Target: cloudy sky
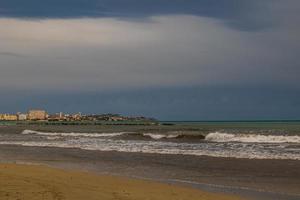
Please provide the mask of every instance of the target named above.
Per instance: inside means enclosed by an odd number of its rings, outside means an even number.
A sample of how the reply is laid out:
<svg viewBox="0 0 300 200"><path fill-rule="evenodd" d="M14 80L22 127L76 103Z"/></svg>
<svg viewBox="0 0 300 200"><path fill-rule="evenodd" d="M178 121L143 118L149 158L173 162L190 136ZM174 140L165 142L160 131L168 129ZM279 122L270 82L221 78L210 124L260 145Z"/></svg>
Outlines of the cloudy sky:
<svg viewBox="0 0 300 200"><path fill-rule="evenodd" d="M30 108L44 108L51 112L62 111L66 112L105 113L109 112L130 115L145 115L164 120L207 120L300 119L300 28L299 24L300 0L127 0L0 0L0 112L24 112Z"/></svg>

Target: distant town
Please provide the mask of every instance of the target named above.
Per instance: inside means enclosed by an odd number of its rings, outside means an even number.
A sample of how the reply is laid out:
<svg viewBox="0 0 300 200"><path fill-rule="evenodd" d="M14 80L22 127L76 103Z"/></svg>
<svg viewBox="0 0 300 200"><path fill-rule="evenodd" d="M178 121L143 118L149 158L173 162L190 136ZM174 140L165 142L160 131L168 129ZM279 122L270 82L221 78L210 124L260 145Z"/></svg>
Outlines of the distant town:
<svg viewBox="0 0 300 200"><path fill-rule="evenodd" d="M98 114L86 115L81 113L69 114L61 112L53 114L48 114L46 110L42 110L34 109L35 110L30 110L26 113L23 113L19 112L15 114L0 114L0 121L49 121L47 122L56 121L70 121L68 122L77 121L111 121L115 122L122 121L156 121L155 119L151 118L147 118L142 116L134 117L122 116L118 114Z"/></svg>

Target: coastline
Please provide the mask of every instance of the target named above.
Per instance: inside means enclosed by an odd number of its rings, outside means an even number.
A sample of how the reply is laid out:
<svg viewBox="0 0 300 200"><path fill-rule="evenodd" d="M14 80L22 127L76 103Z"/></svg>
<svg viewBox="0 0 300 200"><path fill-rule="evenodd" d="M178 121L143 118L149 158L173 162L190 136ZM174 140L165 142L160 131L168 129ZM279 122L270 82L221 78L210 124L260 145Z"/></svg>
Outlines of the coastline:
<svg viewBox="0 0 300 200"><path fill-rule="evenodd" d="M170 184L192 188L203 191L233 195L238 195L246 199L265 200L277 199L282 200L294 200L299 199L300 193L299 187L300 181L300 174L299 170L300 165L300 161L290 160L266 160L246 159L224 158L218 158L203 156L185 156L133 153L111 152L92 151L76 149L53 148L47 147L27 147L8 145L0 145L0 163L35 164L48 166L65 170L85 171L91 173L101 175L112 175L120 177L124 177Z"/></svg>
<svg viewBox="0 0 300 200"><path fill-rule="evenodd" d="M112 200L122 200L137 199L144 200L148 199L159 200L173 199L188 200L211 200L215 199L226 200L235 200L242 199L240 197L221 194L210 193L186 187L182 187L169 184L164 184L152 181L140 180L122 177L118 176L98 175L88 172L83 172L71 170L66 170L51 168L46 166L36 165L4 164L0 164L0 199L10 200L17 199L31 200L38 199L51 200L49 199L66 200L70 199L75 200L87 199L91 200L95 199Z"/></svg>
<svg viewBox="0 0 300 200"><path fill-rule="evenodd" d="M187 124L183 123L172 126L114 126L108 125L98 126L86 125L82 126L52 125L48 126L40 125L0 126L0 141L0 163L39 165L69 171L80 171L102 176L113 176L172 185L213 193L229 195L236 195L249 200L298 200L300 196L300 170L300 160L296 159L287 154L290 149L297 158L298 143L286 143L278 145L271 143L264 144L260 140L261 133L271 137L263 138L265 142L282 142L293 136L297 136L300 129L300 124L268 124L245 123L239 124L223 123ZM243 137L250 135L258 143L237 142L222 142L200 141L198 136L213 133L217 136L225 136L216 132L220 131L225 133L232 134L238 139L245 139L235 135L239 133L244 133ZM150 149L158 150L162 149L171 150L188 150L192 147L198 148L200 155L190 155L178 153L171 154L154 151ZM178 137L175 140L172 136L181 134L184 136L196 134L197 138ZM238 157L235 152L247 153L247 150L251 150L244 158ZM268 155L283 155L281 160ZM271 152L262 157L257 157L262 152ZM206 149L213 154L202 154ZM217 152L227 154L220 157ZM128 136L127 132L135 134ZM255 151L251 148L245 149L245 147L253 147ZM282 128L287 132L280 132ZM147 151L141 151L144 147ZM256 153L256 157L250 156ZM278 138L276 133L280 133ZM235 151L227 151L231 149Z"/></svg>

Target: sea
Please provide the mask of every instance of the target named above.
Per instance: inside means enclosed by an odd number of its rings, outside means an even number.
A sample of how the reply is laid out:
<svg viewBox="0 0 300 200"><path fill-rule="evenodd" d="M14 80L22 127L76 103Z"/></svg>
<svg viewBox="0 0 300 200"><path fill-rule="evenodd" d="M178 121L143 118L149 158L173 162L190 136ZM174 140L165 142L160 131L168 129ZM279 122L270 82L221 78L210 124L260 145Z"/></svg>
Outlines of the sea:
<svg viewBox="0 0 300 200"><path fill-rule="evenodd" d="M145 126L141 125L136 126L130 125L108 125L86 126L82 125L78 126L54 126L22 125L12 131L7 131L11 128L4 126L0 127L0 145L15 145L37 147L74 148L95 151L108 151L162 154L187 155L232 158L265 159L279 159L300 160L300 121L251 121L247 122L243 121L227 122L167 122L163 121L156 125Z"/></svg>

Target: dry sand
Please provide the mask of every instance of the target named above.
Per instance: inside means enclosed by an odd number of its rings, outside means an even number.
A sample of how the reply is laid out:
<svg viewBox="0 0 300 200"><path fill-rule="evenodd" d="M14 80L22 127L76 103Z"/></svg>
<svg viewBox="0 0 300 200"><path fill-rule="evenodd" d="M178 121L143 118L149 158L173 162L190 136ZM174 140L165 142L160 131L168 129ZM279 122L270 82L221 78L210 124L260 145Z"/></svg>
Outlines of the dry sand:
<svg viewBox="0 0 300 200"><path fill-rule="evenodd" d="M220 194L216 194L204 192L195 189L187 188L147 181L130 179L121 177L109 176L101 176L90 173L64 170L51 168L43 166L30 165L0 164L0 200L51 200L49 199L61 200L67 199L74 200L95 200L93 199L102 200L217 200L235 200L241 198Z"/></svg>

